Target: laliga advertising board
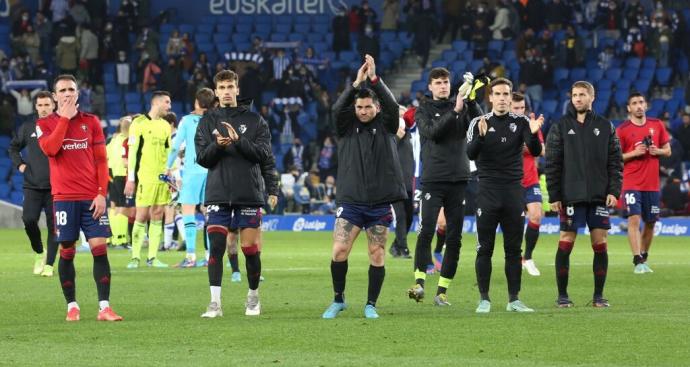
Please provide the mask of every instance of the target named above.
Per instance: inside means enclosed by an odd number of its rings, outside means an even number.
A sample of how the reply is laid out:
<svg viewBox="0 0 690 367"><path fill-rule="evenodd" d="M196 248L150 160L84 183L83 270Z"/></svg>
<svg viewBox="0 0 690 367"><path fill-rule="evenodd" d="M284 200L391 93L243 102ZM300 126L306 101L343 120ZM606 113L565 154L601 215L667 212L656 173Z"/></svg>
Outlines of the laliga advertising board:
<svg viewBox="0 0 690 367"><path fill-rule="evenodd" d="M281 216L275 215L267 215L263 217L262 231L290 231L294 232L311 231L332 231L335 223L335 216L329 215L285 215ZM690 219L678 217L676 218L663 218L655 224L654 236L690 236ZM547 234L558 234L560 229L558 218L552 217L547 217L543 219L540 229L540 233ZM625 220L618 217L611 217L611 224L610 235L626 235L626 232L621 228L621 224L626 224ZM476 233L476 224L475 217L471 216L466 216L463 223L463 233ZM411 231L418 231L419 223L417 216L413 220ZM580 229L579 234L589 234L588 229ZM395 226L394 222L391 229Z"/></svg>

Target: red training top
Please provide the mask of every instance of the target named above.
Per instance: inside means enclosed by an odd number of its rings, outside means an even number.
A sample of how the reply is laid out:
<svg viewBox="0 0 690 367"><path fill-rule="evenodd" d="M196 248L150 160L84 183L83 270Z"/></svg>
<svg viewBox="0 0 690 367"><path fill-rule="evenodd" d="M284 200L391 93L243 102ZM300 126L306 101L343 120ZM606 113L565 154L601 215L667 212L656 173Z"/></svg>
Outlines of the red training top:
<svg viewBox="0 0 690 367"><path fill-rule="evenodd" d="M523 189L540 183L537 167L537 161L538 157L533 156L527 149L523 149L523 176L522 183ZM538 132L539 141L543 144L544 142L544 138L540 129Z"/></svg>
<svg viewBox="0 0 690 367"><path fill-rule="evenodd" d="M659 157L651 155L648 149L646 154L632 159L624 163L623 180L622 190L649 191L659 191L660 187L659 170ZM644 144L645 138L649 137L651 141L656 147L661 148L671 140L662 121L654 118L647 118L644 124L640 126L636 125L631 121L627 120L620 125L616 131L620 141L622 153L628 153L634 150L638 144Z"/></svg>

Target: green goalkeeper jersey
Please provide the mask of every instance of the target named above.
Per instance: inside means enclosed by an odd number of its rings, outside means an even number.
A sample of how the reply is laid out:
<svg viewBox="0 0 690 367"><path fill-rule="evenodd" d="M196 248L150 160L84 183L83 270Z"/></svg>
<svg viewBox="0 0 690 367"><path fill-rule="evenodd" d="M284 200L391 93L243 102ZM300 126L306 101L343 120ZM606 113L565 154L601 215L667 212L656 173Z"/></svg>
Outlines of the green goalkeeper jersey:
<svg viewBox="0 0 690 367"><path fill-rule="evenodd" d="M165 173L168 154L171 148L171 125L165 120L160 118L152 119L146 113L136 118L132 123L130 129L129 142L128 169L128 180L135 180L141 183L155 183L159 182L159 175Z"/></svg>

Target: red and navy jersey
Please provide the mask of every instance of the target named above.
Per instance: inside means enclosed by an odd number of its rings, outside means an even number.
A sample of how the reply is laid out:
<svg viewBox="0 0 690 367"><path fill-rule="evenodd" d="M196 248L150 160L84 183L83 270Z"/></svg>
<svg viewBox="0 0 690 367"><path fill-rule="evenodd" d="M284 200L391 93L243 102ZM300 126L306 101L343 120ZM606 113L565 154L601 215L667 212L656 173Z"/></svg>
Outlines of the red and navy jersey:
<svg viewBox="0 0 690 367"><path fill-rule="evenodd" d="M654 118L647 118L644 124L639 126L628 120L623 122L616 131L620 141L621 149L623 153L628 153L634 150L637 145L642 144L652 144L660 148L670 141L670 137L662 121ZM624 163L623 180L622 190L653 191L659 191L660 180L659 179L659 156L652 156L648 151L645 155L634 158Z"/></svg>
<svg viewBox="0 0 690 367"><path fill-rule="evenodd" d="M528 149L523 149L523 171L522 186L526 188L540 183L537 167L537 161L539 158L534 156L530 153ZM539 140L542 145L544 144L544 138L540 129L538 133Z"/></svg>
<svg viewBox="0 0 690 367"><path fill-rule="evenodd" d="M94 147L105 144L105 138L98 118L94 115L80 112L67 122L68 126L60 146L53 151L46 151L45 143L40 146L49 158L49 165L51 173L50 177L54 201L69 201L92 200L100 193L104 192L107 188L100 187L97 166L97 162ZM36 131L39 142L46 141L57 128L59 124L67 119L54 114L38 120Z"/></svg>

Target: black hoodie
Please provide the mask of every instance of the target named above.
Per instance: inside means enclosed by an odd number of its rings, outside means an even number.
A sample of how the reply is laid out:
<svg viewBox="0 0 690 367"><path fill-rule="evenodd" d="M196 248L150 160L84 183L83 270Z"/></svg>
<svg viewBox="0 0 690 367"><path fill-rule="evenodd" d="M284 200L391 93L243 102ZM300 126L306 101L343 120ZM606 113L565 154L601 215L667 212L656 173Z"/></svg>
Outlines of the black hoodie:
<svg viewBox="0 0 690 367"><path fill-rule="evenodd" d="M268 174L275 166L275 159L271 150L271 138L268 124L256 113L250 111L245 101L237 101L241 104L237 107L214 108L207 111L200 121L195 137L198 164L208 169L207 183L205 194L205 205L222 204L258 207L264 205L265 191L272 195L277 195L277 180L273 173ZM228 137L228 131L221 122L228 122L240 136L239 140L226 147L218 146L214 132Z"/></svg>
<svg viewBox="0 0 690 367"><path fill-rule="evenodd" d="M587 112L584 123L578 123L575 107L570 103L566 114L552 126L547 137L545 173L550 203L560 201L564 205L583 203L604 204L608 194L617 198L621 195L623 163L620 144L613 125L610 121L592 111Z"/></svg>

